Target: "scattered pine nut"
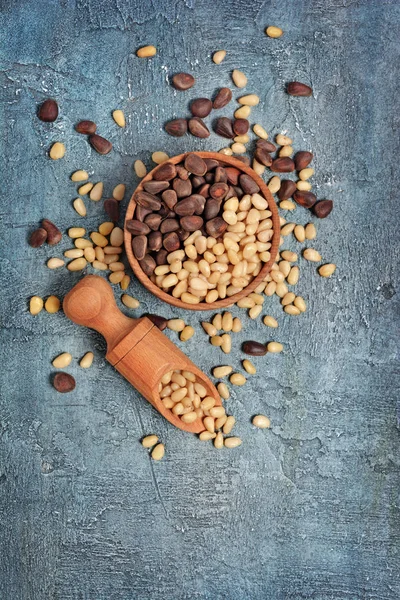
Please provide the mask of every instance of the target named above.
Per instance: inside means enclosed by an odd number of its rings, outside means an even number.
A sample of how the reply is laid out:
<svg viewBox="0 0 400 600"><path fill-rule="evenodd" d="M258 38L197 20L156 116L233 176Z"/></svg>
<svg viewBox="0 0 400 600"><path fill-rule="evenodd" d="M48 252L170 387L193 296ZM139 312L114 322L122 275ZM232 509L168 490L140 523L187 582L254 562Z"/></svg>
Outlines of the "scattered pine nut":
<svg viewBox="0 0 400 600"><path fill-rule="evenodd" d="M217 331L216 327L212 324L208 322L202 322L201 324L205 332L210 336L215 336L217 335Z"/></svg>
<svg viewBox="0 0 400 600"><path fill-rule="evenodd" d="M315 239L317 234L315 226L313 223L308 223L305 227L305 236L307 240L310 240Z"/></svg>
<svg viewBox="0 0 400 600"><path fill-rule="evenodd" d="M230 353L231 351L231 337L228 333L224 333L221 337L221 348L224 353Z"/></svg>
<svg viewBox="0 0 400 600"><path fill-rule="evenodd" d="M234 154L242 154L246 152L246 148L244 144L235 142L231 145L231 149Z"/></svg>
<svg viewBox="0 0 400 600"><path fill-rule="evenodd" d="M235 69L232 73L232 80L236 87L240 88L244 88L247 84L247 78L245 74L239 70Z"/></svg>
<svg viewBox="0 0 400 600"><path fill-rule="evenodd" d="M225 447L230 448L235 448L241 445L242 444L242 440L238 437L228 437L230 438L225 438L224 443Z"/></svg>
<svg viewBox="0 0 400 600"><path fill-rule="evenodd" d="M289 157L293 155L294 150L292 146L288 145L284 145L279 151L278 155L280 156L278 157Z"/></svg>
<svg viewBox="0 0 400 600"><path fill-rule="evenodd" d="M321 254L320 256L319 252L312 248L306 248L303 252L303 257L307 260L313 262L320 262L322 259Z"/></svg>
<svg viewBox="0 0 400 600"><path fill-rule="evenodd" d="M279 190L281 186L281 181L279 177L277 176L273 176L268 183L268 185L267 186L271 193L277 193Z"/></svg>
<svg viewBox="0 0 400 600"><path fill-rule="evenodd" d="M262 305L256 305L249 309L249 317L252 319L256 319L260 314L262 310Z"/></svg>
<svg viewBox="0 0 400 600"><path fill-rule="evenodd" d="M68 229L68 236L73 239L80 238L86 233L86 229L81 227L73 227Z"/></svg>
<svg viewBox="0 0 400 600"><path fill-rule="evenodd" d="M74 243L77 248L84 249L89 247L93 247L93 243L89 240L82 238L77 238L79 239L75 239Z"/></svg>
<svg viewBox="0 0 400 600"><path fill-rule="evenodd" d="M120 286L122 290L124 290L128 289L130 282L130 276L125 274L122 280L121 281Z"/></svg>
<svg viewBox="0 0 400 600"><path fill-rule="evenodd" d="M326 278L330 277L334 273L336 269L336 265L332 263L328 263L326 264L321 266L318 270L319 275Z"/></svg>
<svg viewBox="0 0 400 600"><path fill-rule="evenodd" d="M50 258L47 262L47 267L50 269L56 269L61 267L64 266L65 262L65 261L59 258Z"/></svg>
<svg viewBox="0 0 400 600"><path fill-rule="evenodd" d="M298 259L298 255L294 252L287 250L285 250L281 252L281 258L289 262L296 262Z"/></svg>
<svg viewBox="0 0 400 600"><path fill-rule="evenodd" d="M239 104L249 106L255 106L259 104L260 100L260 98L255 94L250 94L243 96L238 99Z"/></svg>
<svg viewBox="0 0 400 600"><path fill-rule="evenodd" d="M144 437L141 442L144 448L150 448L156 444L159 440L158 436L153 434Z"/></svg>
<svg viewBox="0 0 400 600"><path fill-rule="evenodd" d="M215 432L213 433L208 431L204 431L200 433L199 438L202 441L208 441L213 439L216 437L216 433Z"/></svg>
<svg viewBox="0 0 400 600"><path fill-rule="evenodd" d="M281 229L281 235L285 237L291 234L294 230L296 226L296 224L294 223L286 223Z"/></svg>
<svg viewBox="0 0 400 600"><path fill-rule="evenodd" d="M237 373L233 373L230 377L229 379L232 384L237 386L241 386L245 384L246 383L246 379L243 374Z"/></svg>
<svg viewBox="0 0 400 600"><path fill-rule="evenodd" d="M255 427L263 429L266 428L270 428L271 423L269 418L263 415L257 415L253 418L252 423Z"/></svg>
<svg viewBox="0 0 400 600"><path fill-rule="evenodd" d="M293 302L294 306L298 308L300 311L301 312L305 312L307 307L306 308L306 304L304 300L301 296L296 296Z"/></svg>
<svg viewBox="0 0 400 600"><path fill-rule="evenodd" d="M32 296L30 300L29 309L30 313L35 316L36 315L40 313L43 308L44 304L43 299L38 296Z"/></svg>
<svg viewBox="0 0 400 600"><path fill-rule="evenodd" d="M222 449L223 445L224 445L224 441L223 437L222 432L218 432L214 440L214 447L217 449Z"/></svg>
<svg viewBox="0 0 400 600"><path fill-rule="evenodd" d="M292 211L296 209L296 204L290 200L285 200L280 202L279 207L283 210L287 210Z"/></svg>
<svg viewBox="0 0 400 600"><path fill-rule="evenodd" d="M151 455L152 459L158 461L160 460L164 457L165 453L165 448L164 444L160 443L155 446L156 447L152 450Z"/></svg>
<svg viewBox="0 0 400 600"><path fill-rule="evenodd" d="M222 336L215 335L210 337L210 341L211 345L219 347L222 346Z"/></svg>
<svg viewBox="0 0 400 600"><path fill-rule="evenodd" d="M272 328L276 328L278 327L278 323L276 319L273 317L269 315L266 315L263 320L263 323L267 326Z"/></svg>
<svg viewBox="0 0 400 600"><path fill-rule="evenodd" d="M56 313L59 311L61 303L60 302L59 298L53 295L48 297L44 305L45 310L49 313Z"/></svg>
<svg viewBox="0 0 400 600"><path fill-rule="evenodd" d="M126 124L125 120L125 116L122 110L118 109L117 109L113 111L112 115L114 120L119 127L124 128Z"/></svg>
<svg viewBox="0 0 400 600"><path fill-rule="evenodd" d="M183 319L176 318L178 319L171 319L167 321L167 327L171 330L177 332L182 332L184 329L186 325Z"/></svg>
<svg viewBox="0 0 400 600"><path fill-rule="evenodd" d="M288 314L293 316L297 316L299 315L301 311L295 306L291 304L284 306L284 312Z"/></svg>
<svg viewBox="0 0 400 600"><path fill-rule="evenodd" d="M82 198L78 197L73 202L73 206L75 210L79 215L83 217L86 216L87 212L86 207Z"/></svg>
<svg viewBox="0 0 400 600"><path fill-rule="evenodd" d="M94 243L102 248L108 245L108 241L106 237L98 232L91 232L90 237Z"/></svg>
<svg viewBox="0 0 400 600"><path fill-rule="evenodd" d="M244 359L242 362L243 366L247 373L252 374L256 374L256 368L253 363L249 360L248 359Z"/></svg>
<svg viewBox="0 0 400 600"><path fill-rule="evenodd" d="M154 163L155 162L157 164L161 164L169 159L169 157L165 152L161 151L155 151L157 152L153 152L151 157Z"/></svg>
<svg viewBox="0 0 400 600"><path fill-rule="evenodd" d="M136 53L137 57L142 58L149 58L155 56L157 51L156 47L152 45L147 45L149 46L144 46L138 49Z"/></svg>
<svg viewBox="0 0 400 600"><path fill-rule="evenodd" d="M226 147L219 150L219 154L220 153L224 155L231 156L233 155L233 152L230 147Z"/></svg>
<svg viewBox="0 0 400 600"><path fill-rule="evenodd" d="M82 368L86 369L90 368L93 362L94 358L94 354L91 352L87 352L82 358L79 363L79 366Z"/></svg>
<svg viewBox="0 0 400 600"><path fill-rule="evenodd" d="M253 127L253 131L259 138L267 140L268 138L268 134L266 130L259 124L255 124Z"/></svg>
<svg viewBox="0 0 400 600"><path fill-rule="evenodd" d="M223 433L227 435L230 434L236 422L236 421L235 417L231 416L228 416L222 429Z"/></svg>
<svg viewBox="0 0 400 600"><path fill-rule="evenodd" d="M232 332L236 333L241 331L242 329L242 324L240 318L236 317L233 320L232 328Z"/></svg>
<svg viewBox="0 0 400 600"><path fill-rule="evenodd" d="M255 159L253 159L252 167L256 174L261 175L265 172L265 169L266 167L260 163Z"/></svg>
<svg viewBox="0 0 400 600"><path fill-rule="evenodd" d="M126 188L127 187L123 184L119 184L113 189L113 193L112 194L114 199L115 199L118 201L122 201L124 197Z"/></svg>
<svg viewBox="0 0 400 600"><path fill-rule="evenodd" d="M251 112L251 108L249 105L245 105L243 106L242 106L234 112L234 115L236 119L242 118L247 119L249 116Z"/></svg>
<svg viewBox="0 0 400 600"><path fill-rule="evenodd" d="M293 140L287 136L283 134L277 134L276 139L277 144L281 146L291 146L293 142Z"/></svg>
<svg viewBox="0 0 400 600"><path fill-rule="evenodd" d="M296 182L296 186L299 191L310 191L312 188L311 182L305 181L300 180Z"/></svg>
<svg viewBox="0 0 400 600"><path fill-rule="evenodd" d="M218 366L220 367L215 367L213 370L213 376L216 378L221 378L225 377L231 373L233 369L231 366Z"/></svg>
<svg viewBox="0 0 400 600"><path fill-rule="evenodd" d="M306 238L305 235L305 230L304 226L300 225L296 225L294 229L294 235L299 242L302 243L304 242Z"/></svg>
<svg viewBox="0 0 400 600"><path fill-rule="evenodd" d="M267 348L268 352L273 353L278 353L282 352L283 348L283 346L281 343L277 342L270 342L267 344Z"/></svg>
<svg viewBox="0 0 400 600"><path fill-rule="evenodd" d="M102 182L99 182L94 185L90 191L89 196L89 198L93 201L99 201L101 198L103 194L103 190L104 186Z"/></svg>
<svg viewBox="0 0 400 600"><path fill-rule="evenodd" d="M88 264L85 258L81 257L73 260L67 265L67 269L71 271L76 271L83 270L87 265Z"/></svg>
<svg viewBox="0 0 400 600"><path fill-rule="evenodd" d="M187 341L194 336L195 332L194 328L192 326L186 325L188 326L185 326L180 335L180 340L184 342Z"/></svg>
<svg viewBox="0 0 400 600"><path fill-rule="evenodd" d="M79 182L87 180L89 177L89 175L87 171L83 170L77 170L71 174L71 180L75 182Z"/></svg>
<svg viewBox="0 0 400 600"><path fill-rule="evenodd" d="M123 294L121 298L122 303L127 307L133 309L135 309L139 307L140 303L137 299L129 295L125 294Z"/></svg>
<svg viewBox="0 0 400 600"><path fill-rule="evenodd" d="M52 365L56 368L62 369L66 367L70 364L72 360L72 356L70 353L64 352L58 356L52 361Z"/></svg>
<svg viewBox="0 0 400 600"><path fill-rule="evenodd" d="M296 285L298 281L299 277L299 269L297 266L293 266L290 271L286 279L290 286L291 285Z"/></svg>
<svg viewBox="0 0 400 600"><path fill-rule="evenodd" d="M212 59L214 63L219 65L225 59L226 55L226 51L224 50L220 50L213 53Z"/></svg>
<svg viewBox="0 0 400 600"><path fill-rule="evenodd" d="M283 34L283 30L278 27L274 26L268 26L265 31L266 35L271 38L278 38L282 36Z"/></svg>
<svg viewBox="0 0 400 600"><path fill-rule="evenodd" d="M65 146L63 143L59 142L55 142L50 149L49 154L50 158L54 160L57 160L63 158L65 154L66 150Z"/></svg>
<svg viewBox="0 0 400 600"><path fill-rule="evenodd" d="M124 234L123 230L119 227L114 227L114 228L111 233L110 238L110 242L111 246L115 247L122 246L122 245L124 241Z"/></svg>
<svg viewBox="0 0 400 600"><path fill-rule="evenodd" d="M219 394L221 397L222 398L226 400L229 399L230 395L229 389L228 388L226 384L222 382L219 382L217 386L217 390Z"/></svg>
<svg viewBox="0 0 400 600"><path fill-rule="evenodd" d="M214 317L212 321L213 326L218 330L221 330L222 328L222 315L219 313L217 313Z"/></svg>
<svg viewBox="0 0 400 600"><path fill-rule="evenodd" d="M104 236L105 236L109 235L114 228L114 223L110 221L106 222L101 223L98 229L99 233Z"/></svg>
<svg viewBox="0 0 400 600"><path fill-rule="evenodd" d="M93 187L93 183L89 182L83 185L78 188L78 193L81 195L85 195L89 193Z"/></svg>
<svg viewBox="0 0 400 600"><path fill-rule="evenodd" d="M307 180L314 175L314 169L310 167L306 168L305 168L299 171L298 175L299 175L300 180L305 181Z"/></svg>

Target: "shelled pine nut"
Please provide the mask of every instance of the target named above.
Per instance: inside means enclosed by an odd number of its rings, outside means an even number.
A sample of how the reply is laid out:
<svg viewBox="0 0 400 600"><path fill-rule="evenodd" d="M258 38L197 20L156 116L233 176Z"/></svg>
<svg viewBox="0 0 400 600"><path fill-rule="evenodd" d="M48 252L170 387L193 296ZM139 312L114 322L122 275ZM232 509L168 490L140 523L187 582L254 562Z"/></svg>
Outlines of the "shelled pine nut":
<svg viewBox="0 0 400 600"><path fill-rule="evenodd" d="M146 448L150 448L156 444L159 440L158 436L153 434L154 435L149 435L144 437L141 442L144 447Z"/></svg>
<svg viewBox="0 0 400 600"><path fill-rule="evenodd" d="M36 315L40 313L43 308L44 304L43 299L38 296L32 296L30 300L29 310L31 314L35 316Z"/></svg>
<svg viewBox="0 0 400 600"><path fill-rule="evenodd" d="M262 429L266 428L270 428L271 422L270 424L270 419L264 415L257 415L252 419L252 424L256 427Z"/></svg>
<svg viewBox="0 0 400 600"><path fill-rule="evenodd" d="M47 298L44 307L47 312L52 314L57 313L60 309L61 304L59 298L55 297L57 296L52 295Z"/></svg>
<svg viewBox="0 0 400 600"><path fill-rule="evenodd" d="M232 366L222 366L218 367L213 368L213 376L216 378L221 378L225 377L231 373L233 369Z"/></svg>
<svg viewBox="0 0 400 600"><path fill-rule="evenodd" d="M226 400L229 399L230 395L229 389L225 383L221 382L217 384L217 388L218 392L221 397L222 398Z"/></svg>
<svg viewBox="0 0 400 600"><path fill-rule="evenodd" d="M188 325L186 326L185 326L180 335L180 340L183 341L188 341L195 333L195 331L193 327Z"/></svg>
<svg viewBox="0 0 400 600"><path fill-rule="evenodd" d="M249 360L248 359L244 359L242 362L243 366L247 373L251 374L255 374L256 372L256 368L253 363Z"/></svg>
<svg viewBox="0 0 400 600"><path fill-rule="evenodd" d="M270 342L267 344L267 348L268 352L273 353L278 353L282 352L283 348L283 346L281 343L277 342Z"/></svg>
<svg viewBox="0 0 400 600"><path fill-rule="evenodd" d="M94 359L94 354L91 352L87 352L82 358L79 363L79 366L82 368L87 369L91 367Z"/></svg>
<svg viewBox="0 0 400 600"><path fill-rule="evenodd" d="M233 373L230 377L229 379L232 384L236 386L241 386L245 384L246 383L246 379L243 374L237 373Z"/></svg>
<svg viewBox="0 0 400 600"><path fill-rule="evenodd" d="M56 357L52 362L52 365L56 368L62 369L66 367L70 364L72 360L72 356L70 353L64 352Z"/></svg>
<svg viewBox="0 0 400 600"><path fill-rule="evenodd" d="M330 277L334 273L336 269L336 265L332 263L328 263L326 264L321 266L318 270L319 275L326 278Z"/></svg>
<svg viewBox="0 0 400 600"><path fill-rule="evenodd" d="M224 440L224 443L225 447L230 448L235 448L241 445L242 444L242 440L238 437L229 437Z"/></svg>
<svg viewBox="0 0 400 600"><path fill-rule="evenodd" d="M318 251L312 248L306 248L303 252L303 257L307 260L313 262L318 262L322 260L322 258Z"/></svg>

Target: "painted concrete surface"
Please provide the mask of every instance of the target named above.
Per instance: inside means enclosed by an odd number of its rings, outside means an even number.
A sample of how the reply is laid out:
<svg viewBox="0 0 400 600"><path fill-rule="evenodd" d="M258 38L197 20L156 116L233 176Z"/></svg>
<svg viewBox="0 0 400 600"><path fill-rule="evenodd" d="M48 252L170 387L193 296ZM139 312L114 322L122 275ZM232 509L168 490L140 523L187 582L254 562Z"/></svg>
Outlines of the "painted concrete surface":
<svg viewBox="0 0 400 600"><path fill-rule="evenodd" d="M3 344L0 426L1 562L0 597L5 600L170 600L174 599L281 600L394 600L400 597L399 560L399 453L397 420L399 315L398 276L399 103L398 88L400 4L396 1L302 0L298 2L163 0L3 1L1 17L2 181L1 311ZM244 442L240 449L219 452L167 424L104 360L105 344L99 335L71 324L63 314L31 316L27 310L30 295L64 295L81 275L45 269L45 261L71 246L65 236L59 248L32 250L26 238L43 216L55 221L64 230L80 221L70 205L77 191L68 174L84 167L105 183L106 197L122 181L130 193L138 182L131 168L136 157L150 165L150 152L163 149L171 155L192 149L219 149L223 144L214 134L207 140L169 138L161 129L165 120L188 113L185 104L194 97L211 95L220 85L231 85L229 72L235 67L247 72L249 92L259 93L261 102L251 115L272 134L289 131L296 148L315 152L314 188L320 198L333 198L336 206L330 218L318 224L317 250L339 267L333 279L322 281L313 265L302 260L298 291L307 299L308 311L298 319L283 314L276 298L266 300L263 312L279 318L279 330L271 332L235 307L232 312L243 317L244 330L236 336L229 358L210 346L199 325L202 316L188 312L184 317L196 327L196 336L181 347L208 373L214 365L229 363L240 369L241 341L278 339L286 346L283 355L256 359L258 372L227 401ZM70 351L75 359L68 370L77 378L76 391L62 397L50 386L51 360L61 351ZM113 141L115 151L107 157L97 156L72 127L82 117L96 120L100 132ZM139 311L182 317L181 312L157 301L134 281L128 291L142 301ZM153 464L139 442L142 434L156 432L167 446L165 460ZM40 123L35 116L37 104L50 95L59 100L61 117L52 125ZM197 77L197 86L184 96L168 86L170 75L183 69ZM313 99L289 98L284 91L284 82L297 79L313 85ZM139 61L134 53L138 46L154 42L160 51L152 61ZM102 205L90 203L85 225L90 230L104 220ZM65 159L51 163L45 152L55 140L66 142ZM271 430L254 430L249 420L258 411L271 417ZM262 33L266 24L278 24L286 33L281 40L270 40ZM127 128L119 131L109 113L118 106L126 112ZM81 371L76 362L88 349L96 353L92 369ZM227 60L218 67L209 59L212 51L227 49ZM303 224L313 218L299 207L293 218ZM287 246L299 250L298 242L288 241Z"/></svg>

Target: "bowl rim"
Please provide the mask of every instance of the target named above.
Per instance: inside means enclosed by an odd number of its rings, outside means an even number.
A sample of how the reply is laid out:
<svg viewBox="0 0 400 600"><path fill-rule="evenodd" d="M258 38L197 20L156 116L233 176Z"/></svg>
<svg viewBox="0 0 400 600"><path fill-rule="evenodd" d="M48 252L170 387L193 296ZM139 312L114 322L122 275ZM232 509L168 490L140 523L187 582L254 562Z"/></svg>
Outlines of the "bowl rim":
<svg viewBox="0 0 400 600"><path fill-rule="evenodd" d="M275 261L278 252L280 241L280 218L276 203L267 185L253 169L236 158L219 153L202 151L181 153L160 164L170 163L175 165L185 160L188 154L195 154L204 159L216 159L223 165L237 168L252 178L260 188L261 193L268 200L268 208L272 214L271 218L273 223L273 236L271 240L270 259L262 268L257 276L240 292L212 303L207 303L202 301L197 304L186 303L159 288L143 271L133 253L131 243L132 235L126 228L126 222L133 218L136 203L133 197L137 192L143 190L143 184L152 179L152 175L161 165L156 165L140 182L134 191L128 205L124 222L124 239L126 255L133 272L139 281L154 295L165 302L178 308L195 311L208 311L231 306L254 291L270 271Z"/></svg>

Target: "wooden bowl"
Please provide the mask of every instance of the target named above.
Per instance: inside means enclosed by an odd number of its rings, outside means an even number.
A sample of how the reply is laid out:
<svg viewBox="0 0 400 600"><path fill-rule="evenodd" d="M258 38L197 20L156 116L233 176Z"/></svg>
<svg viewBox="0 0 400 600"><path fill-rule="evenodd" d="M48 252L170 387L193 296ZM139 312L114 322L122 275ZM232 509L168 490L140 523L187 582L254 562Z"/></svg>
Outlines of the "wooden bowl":
<svg viewBox="0 0 400 600"><path fill-rule="evenodd" d="M260 188L260 193L268 200L269 209L272 213L273 231L270 250L271 258L262 268L258 275L239 293L211 303L202 302L193 305L186 303L162 290L144 273L134 255L131 246L132 234L124 229L125 250L130 264L135 275L144 286L158 298L174 306L188 310L195 310L199 311L220 309L232 305L241 299L247 296L260 284L271 269L278 251L280 238L280 221L277 207L272 195L264 181L257 175L253 169L233 157L211 152L194 152L203 159L216 159L224 166L232 166L252 177ZM134 198L135 193L143 189L143 183L151 180L153 172L160 166L158 165L144 177L133 194L127 209L125 221L133 218L136 205ZM174 164L182 163L188 153L173 156L167 162Z"/></svg>

